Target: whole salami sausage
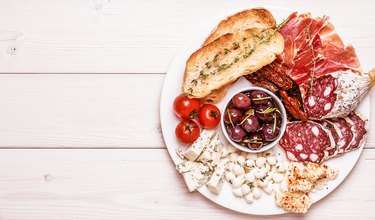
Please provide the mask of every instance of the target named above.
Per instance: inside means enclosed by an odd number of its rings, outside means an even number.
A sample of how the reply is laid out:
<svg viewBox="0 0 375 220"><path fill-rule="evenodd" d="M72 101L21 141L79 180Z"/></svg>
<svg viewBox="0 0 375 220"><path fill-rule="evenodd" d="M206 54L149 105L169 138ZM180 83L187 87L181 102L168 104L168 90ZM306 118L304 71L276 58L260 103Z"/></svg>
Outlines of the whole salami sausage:
<svg viewBox="0 0 375 220"><path fill-rule="evenodd" d="M335 147L335 142L330 131L326 130L323 126L316 122L310 121L297 121L288 123L284 134L279 143L281 147L285 150L287 156L291 161L320 163L328 154L328 150L329 150Z"/></svg>
<svg viewBox="0 0 375 220"><path fill-rule="evenodd" d="M374 84L375 77L375 71L371 71L368 76L364 75L360 76L352 72L336 72L321 76L316 78L310 86L310 81L301 87L302 93L304 96L303 103L304 101L304 108L310 120L311 119L319 120L327 118L342 117L347 115L355 109L365 94L367 94Z"/></svg>

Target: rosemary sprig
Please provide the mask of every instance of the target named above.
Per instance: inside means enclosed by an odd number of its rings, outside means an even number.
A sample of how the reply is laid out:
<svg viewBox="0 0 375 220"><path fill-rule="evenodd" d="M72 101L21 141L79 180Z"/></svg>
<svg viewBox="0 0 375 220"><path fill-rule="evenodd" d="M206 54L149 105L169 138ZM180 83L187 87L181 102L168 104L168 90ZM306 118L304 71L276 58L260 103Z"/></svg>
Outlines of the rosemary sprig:
<svg viewBox="0 0 375 220"><path fill-rule="evenodd" d="M229 110L229 108L227 108L227 114L230 122L232 126L233 128L234 126Z"/></svg>
<svg viewBox="0 0 375 220"><path fill-rule="evenodd" d="M266 97L254 98L253 99L254 101L258 101L263 100L270 99L273 97L268 97L270 96Z"/></svg>
<svg viewBox="0 0 375 220"><path fill-rule="evenodd" d="M249 113L240 123L241 126L251 115Z"/></svg>
<svg viewBox="0 0 375 220"><path fill-rule="evenodd" d="M313 86L315 78L316 61L315 55L314 52L314 47L311 43L311 45L309 45L309 47L311 51L313 59L312 62L313 60L313 66L310 70L310 94L314 93L313 92ZM308 41L312 40L311 39L311 34L309 29L310 27L310 25L306 25L306 32L308 37Z"/></svg>
<svg viewBox="0 0 375 220"><path fill-rule="evenodd" d="M261 138L254 138L246 140L243 142L248 143L263 144L263 139Z"/></svg>
<svg viewBox="0 0 375 220"><path fill-rule="evenodd" d="M258 113L262 114L266 114L271 113L275 111L277 111L277 109L275 108L268 107L261 112L258 111Z"/></svg>
<svg viewBox="0 0 375 220"><path fill-rule="evenodd" d="M273 132L274 134L276 129L277 119L276 115L274 112L274 121L273 128Z"/></svg>
<svg viewBox="0 0 375 220"><path fill-rule="evenodd" d="M252 115L254 115L254 109L250 109L245 112L246 117L240 122L240 126L241 125Z"/></svg>

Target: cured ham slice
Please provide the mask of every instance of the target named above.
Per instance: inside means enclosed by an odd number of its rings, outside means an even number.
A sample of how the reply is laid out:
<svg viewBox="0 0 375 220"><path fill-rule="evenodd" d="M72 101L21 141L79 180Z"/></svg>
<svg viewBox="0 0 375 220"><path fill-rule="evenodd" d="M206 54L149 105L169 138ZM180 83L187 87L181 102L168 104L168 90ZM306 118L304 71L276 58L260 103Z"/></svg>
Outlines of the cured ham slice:
<svg viewBox="0 0 375 220"><path fill-rule="evenodd" d="M280 33L283 35L285 44L284 53L278 57L278 62L282 63L287 68L286 73L299 84L303 84L311 78L315 76L316 77L337 71L345 71L350 70L360 75L360 66L359 61L352 46L345 46L341 39L337 34L333 25L328 22L329 18L325 16L322 18L312 18L309 13L301 14L295 12L288 17L288 22L280 29Z"/></svg>
<svg viewBox="0 0 375 220"><path fill-rule="evenodd" d="M282 148L284 149L289 160L293 161L304 162L309 162L320 163L328 154L328 150L329 150L335 147L335 142L330 132L326 130L323 126L316 122L310 121L299 121L288 123L284 134L279 143Z"/></svg>
<svg viewBox="0 0 375 220"><path fill-rule="evenodd" d="M304 103L304 108L309 118L319 120L327 118L344 117L353 111L358 105L362 99L370 90L374 84L375 72L370 72L368 76L366 75L361 76L351 72L342 72L340 71L317 77L310 88L310 82L300 87L303 95L305 92Z"/></svg>

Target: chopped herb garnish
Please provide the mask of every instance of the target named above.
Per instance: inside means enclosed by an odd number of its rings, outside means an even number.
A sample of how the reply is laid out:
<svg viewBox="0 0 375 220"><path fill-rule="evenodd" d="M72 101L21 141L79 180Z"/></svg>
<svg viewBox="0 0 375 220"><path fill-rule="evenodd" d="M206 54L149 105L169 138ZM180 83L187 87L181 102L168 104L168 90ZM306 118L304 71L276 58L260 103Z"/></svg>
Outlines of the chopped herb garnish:
<svg viewBox="0 0 375 220"><path fill-rule="evenodd" d="M206 62L205 65L208 69L209 68L211 67L211 62Z"/></svg>
<svg viewBox="0 0 375 220"><path fill-rule="evenodd" d="M233 61L235 63L237 63L239 60L238 56L237 58L236 56Z"/></svg>
<svg viewBox="0 0 375 220"><path fill-rule="evenodd" d="M217 71L220 71L225 69L228 68L229 65L227 64L224 64L220 65L217 69Z"/></svg>
<svg viewBox="0 0 375 220"><path fill-rule="evenodd" d="M224 54L227 54L231 52L232 51L226 48L224 48Z"/></svg>
<svg viewBox="0 0 375 220"><path fill-rule="evenodd" d="M196 86L198 82L197 79L194 79L190 82Z"/></svg>
<svg viewBox="0 0 375 220"><path fill-rule="evenodd" d="M205 74L203 70L201 70L200 73L199 77L203 79L204 81L208 76L208 74Z"/></svg>
<svg viewBox="0 0 375 220"><path fill-rule="evenodd" d="M251 189L254 188L253 182L248 182L247 184Z"/></svg>
<svg viewBox="0 0 375 220"><path fill-rule="evenodd" d="M232 49L238 49L240 46L238 42L233 42L234 48Z"/></svg>
<svg viewBox="0 0 375 220"><path fill-rule="evenodd" d="M216 54L213 59L212 62L216 62L218 59L219 55L217 54Z"/></svg>
<svg viewBox="0 0 375 220"><path fill-rule="evenodd" d="M188 88L189 94L192 94L193 93L193 89L190 87Z"/></svg>
<svg viewBox="0 0 375 220"><path fill-rule="evenodd" d="M251 49L243 55L243 58L247 58L256 50L253 48Z"/></svg>

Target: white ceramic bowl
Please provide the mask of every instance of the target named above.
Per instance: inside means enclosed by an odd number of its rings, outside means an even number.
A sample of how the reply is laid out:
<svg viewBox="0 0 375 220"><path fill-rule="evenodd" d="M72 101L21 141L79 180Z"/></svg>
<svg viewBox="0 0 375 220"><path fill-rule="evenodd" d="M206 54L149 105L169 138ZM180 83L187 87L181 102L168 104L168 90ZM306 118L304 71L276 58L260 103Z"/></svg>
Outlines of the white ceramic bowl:
<svg viewBox="0 0 375 220"><path fill-rule="evenodd" d="M266 89L259 87L252 86L250 87L246 87L236 91L228 96L224 103L223 108L224 109L221 109L222 114L221 117L221 122L220 120L222 130L227 140L235 147L242 151L243 151L251 153L257 153L265 151L269 149L270 149L277 144L283 135L284 134L287 122L287 118L285 109L280 99L274 94L270 91ZM244 92L252 91L254 90L262 91L264 92L271 96L280 111L282 120L280 131L278 138L257 150L253 150L247 147L241 145L235 142L230 139L225 126L224 117L226 110L228 104L235 95L239 93Z"/></svg>

